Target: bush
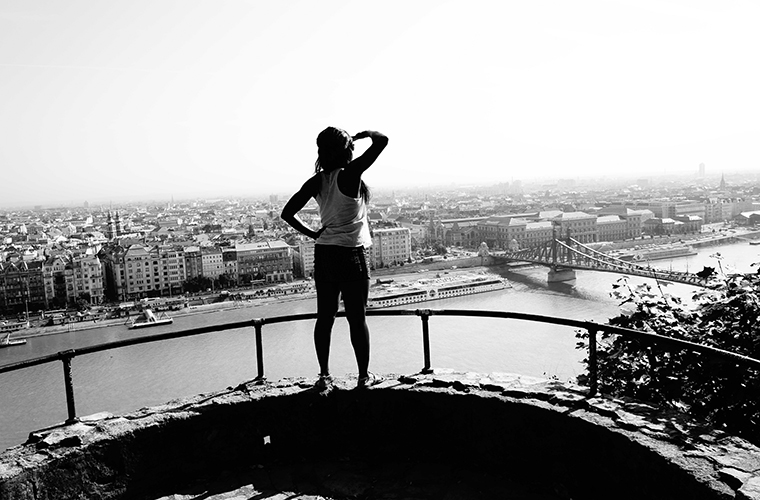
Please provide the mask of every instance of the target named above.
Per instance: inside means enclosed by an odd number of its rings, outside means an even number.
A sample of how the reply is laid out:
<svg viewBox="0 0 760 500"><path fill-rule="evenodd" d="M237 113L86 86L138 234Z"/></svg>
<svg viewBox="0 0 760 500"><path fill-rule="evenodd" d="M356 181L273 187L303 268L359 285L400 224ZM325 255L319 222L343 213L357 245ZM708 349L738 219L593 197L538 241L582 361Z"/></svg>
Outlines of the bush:
<svg viewBox="0 0 760 500"><path fill-rule="evenodd" d="M646 342L610 334L599 334L597 349L599 391L605 394L632 397L662 406L679 409L704 420L714 426L760 445L760 370L709 357L703 354L685 350L669 351ZM760 324L756 321L760 315L760 274L754 273L717 277L710 267L699 274L710 283L708 288L697 290L688 304L664 291L659 283L656 288L649 285L630 286L625 277L617 281L611 295L620 301L622 313L608 321L610 325L639 330L710 346L760 360ZM587 349L588 333L579 331L576 336L581 339L577 347Z"/></svg>

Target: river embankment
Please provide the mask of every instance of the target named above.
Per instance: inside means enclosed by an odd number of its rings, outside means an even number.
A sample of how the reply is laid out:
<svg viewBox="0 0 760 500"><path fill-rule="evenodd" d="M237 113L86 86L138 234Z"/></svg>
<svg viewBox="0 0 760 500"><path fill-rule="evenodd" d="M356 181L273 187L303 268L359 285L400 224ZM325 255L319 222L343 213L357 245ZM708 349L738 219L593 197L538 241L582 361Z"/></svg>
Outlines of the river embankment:
<svg viewBox="0 0 760 500"><path fill-rule="evenodd" d="M301 292L281 293L245 298L236 298L245 294L231 293L228 299L221 301L195 304L168 312L172 318L258 307L274 304L315 299L316 294L312 286ZM443 273L454 275L463 273L488 272L489 267L485 265L481 266L481 259L479 257L468 259L456 259L428 264L409 265L397 268L372 271L373 283L378 279L392 279L396 281L411 281L434 278ZM76 321L58 325L42 326L35 326L17 331L13 334L13 338L18 339L83 331L108 327L118 327L128 324L140 312L136 312L129 317ZM272 286L272 291L278 288Z"/></svg>
<svg viewBox="0 0 760 500"><path fill-rule="evenodd" d="M315 296L312 292L289 296L251 300L230 300L194 305L171 311L170 316L177 317L197 315L269 304L275 302L280 302L309 299ZM136 315L126 318L114 318L91 321L71 322L66 324L34 327L19 330L12 335L14 339L28 338L97 329L107 327L127 325Z"/></svg>
<svg viewBox="0 0 760 500"><path fill-rule="evenodd" d="M760 239L760 231L750 228L734 228L730 229L722 229L714 231L689 234L682 234L663 236L643 237L629 240L612 242L601 242L590 245L597 248L601 248L605 251L631 249L636 247L650 249L662 246L669 246L675 244L684 244L697 247L713 246Z"/></svg>
<svg viewBox="0 0 760 500"><path fill-rule="evenodd" d="M738 242L760 239L760 231L749 228L720 228L714 231L670 236L648 237L625 241L598 243L594 245L603 251L621 250L635 248L648 249L681 243L696 247L716 246ZM376 279L391 279L401 281L411 281L424 278L432 278L443 272L450 273L489 271L494 264L489 257L471 256L473 257L449 258L437 261L408 264L401 266L372 270L373 283ZM270 304L314 299L315 294L312 286L305 291L250 297L234 301L232 297L245 295L230 293L230 299L216 302L195 304L169 313L173 317L177 317L264 306ZM77 321L59 325L45 326L35 326L17 331L13 334L13 338L19 339L67 333L114 326L124 326L131 318L120 318ZM498 267L508 267L519 266L519 263L511 264L501 262ZM277 290L276 286L270 290Z"/></svg>

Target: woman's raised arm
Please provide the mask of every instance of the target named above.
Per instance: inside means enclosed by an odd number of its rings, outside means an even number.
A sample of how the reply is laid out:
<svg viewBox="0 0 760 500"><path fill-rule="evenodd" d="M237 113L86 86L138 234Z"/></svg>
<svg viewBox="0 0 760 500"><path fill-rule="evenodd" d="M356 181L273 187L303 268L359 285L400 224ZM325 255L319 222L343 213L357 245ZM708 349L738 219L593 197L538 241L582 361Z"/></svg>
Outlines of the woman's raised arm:
<svg viewBox="0 0 760 500"><path fill-rule="evenodd" d="M347 170L360 175L374 163L380 154L388 144L388 137L379 132L373 131L363 131L352 137L354 141L365 138L370 138L372 142L371 146L359 157L353 160L349 165Z"/></svg>

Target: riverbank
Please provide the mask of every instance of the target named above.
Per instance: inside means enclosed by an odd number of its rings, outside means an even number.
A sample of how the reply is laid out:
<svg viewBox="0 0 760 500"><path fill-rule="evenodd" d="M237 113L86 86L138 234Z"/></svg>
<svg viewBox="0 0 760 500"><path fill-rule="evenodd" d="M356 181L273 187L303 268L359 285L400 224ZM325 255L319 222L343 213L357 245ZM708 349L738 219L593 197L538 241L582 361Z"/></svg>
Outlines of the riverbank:
<svg viewBox="0 0 760 500"><path fill-rule="evenodd" d="M169 312L172 318L211 313L269 304L275 302L282 302L298 300L304 300L315 297L314 293L295 296L290 296L242 301L234 300L191 306ZM22 339L50 335L83 331L100 328L126 325L132 318L114 318L104 320L76 322L60 325L33 327L17 331L13 335L13 339Z"/></svg>
<svg viewBox="0 0 760 500"><path fill-rule="evenodd" d="M661 236L649 238L645 237L629 240L614 242L600 242L588 245L601 251L618 250L624 250L636 247L648 249L676 244L685 244L694 247L712 246L743 241L751 241L760 239L760 231L750 228L735 228L729 229L721 228L714 231L705 231L694 234L683 234L667 236Z"/></svg>
<svg viewBox="0 0 760 500"><path fill-rule="evenodd" d="M425 278L433 278L440 274L447 273L453 274L469 272L493 272L493 265L490 258L468 257L425 263L416 263L390 268L379 269L372 272L372 283L378 279L385 280L412 281ZM760 238L760 231L742 228L728 229L720 228L713 232L705 232L694 235L683 235L632 240L620 242L600 243L593 245L606 251L632 248L636 246L649 249L676 243L681 243L697 247L715 246L741 241L749 241ZM179 317L257 307L272 304L294 301L313 300L316 292L311 290L307 292L258 297L242 300L228 300L206 304L193 305L170 313L171 317ZM20 339L90 330L104 327L123 326L128 318L115 318L102 320L77 322L60 325L28 328L14 332L12 338ZM524 264L499 263L498 267L519 267Z"/></svg>
<svg viewBox="0 0 760 500"><path fill-rule="evenodd" d="M299 301L315 300L316 294L313 289L307 292L260 297L244 300L227 300L213 303L192 305L187 307L169 312L170 316L175 318L196 315L259 307L274 304ZM478 272L490 272L488 266L481 266L463 267L461 261L459 266L453 263L458 260L451 260L454 269L437 266L433 269L425 268L415 270L413 265L395 269L396 273L372 272L372 285L379 279L383 280L392 279L396 281L415 281L421 279L431 279L444 274L455 276L459 274ZM13 334L13 339L23 339L51 335L83 331L107 327L116 327L123 326L129 322L131 318L118 318L89 321L75 322L59 325L36 327L19 330ZM476 262L473 258L472 263L481 262L479 257Z"/></svg>

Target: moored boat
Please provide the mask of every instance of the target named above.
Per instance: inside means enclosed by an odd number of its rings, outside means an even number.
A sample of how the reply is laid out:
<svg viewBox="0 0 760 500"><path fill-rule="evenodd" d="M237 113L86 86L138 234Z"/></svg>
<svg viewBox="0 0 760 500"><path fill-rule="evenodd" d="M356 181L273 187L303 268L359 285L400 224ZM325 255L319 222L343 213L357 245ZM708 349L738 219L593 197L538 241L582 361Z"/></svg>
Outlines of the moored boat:
<svg viewBox="0 0 760 500"><path fill-rule="evenodd" d="M22 345L26 344L26 339L18 339L10 340L11 333L7 333L7 334L4 338L0 338L0 348Z"/></svg>
<svg viewBox="0 0 760 500"><path fill-rule="evenodd" d="M145 308L139 316L128 322L128 327L132 329L163 325L173 323L173 319L164 313L154 314L151 309Z"/></svg>
<svg viewBox="0 0 760 500"><path fill-rule="evenodd" d="M15 332L28 327L29 326L28 322L23 322L11 323L3 321L0 324L0 335L11 333Z"/></svg>
<svg viewBox="0 0 760 500"><path fill-rule="evenodd" d="M495 275L464 274L464 275L419 280L409 283L378 283L375 289L370 291L367 308L378 308L396 306L432 300L505 289L511 286L507 280Z"/></svg>
<svg viewBox="0 0 760 500"><path fill-rule="evenodd" d="M637 262L668 259L688 256L697 254L697 251L692 247L688 245L669 245L665 246L648 248L625 253L616 257L622 260Z"/></svg>

